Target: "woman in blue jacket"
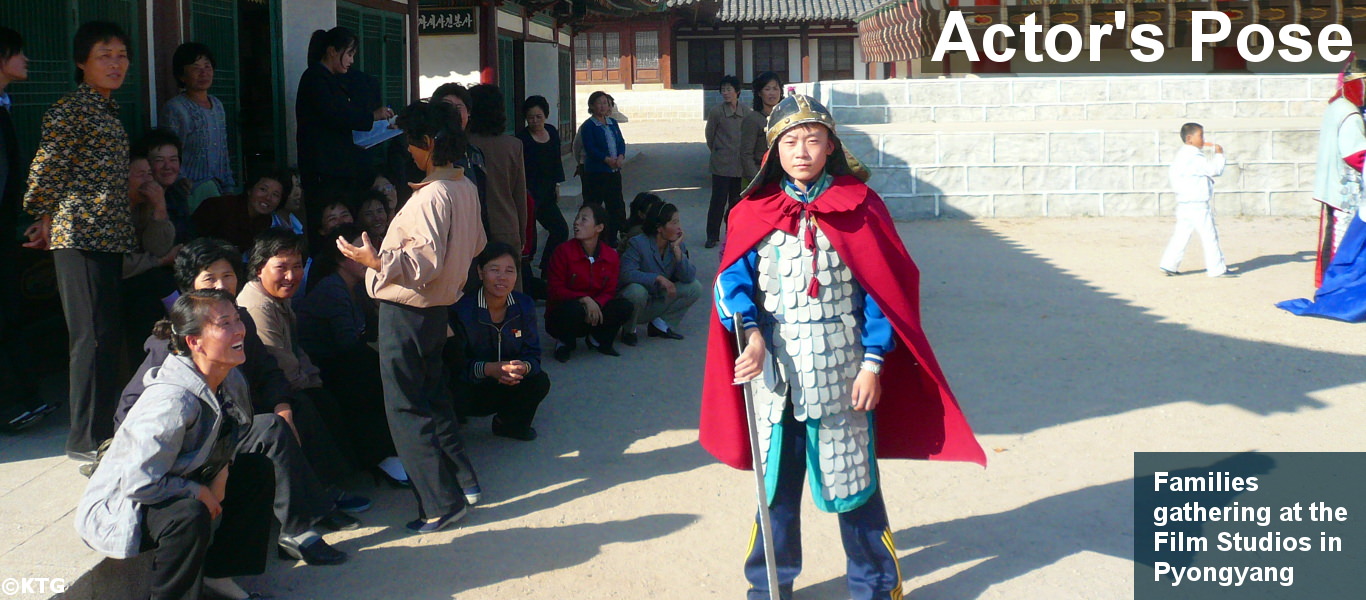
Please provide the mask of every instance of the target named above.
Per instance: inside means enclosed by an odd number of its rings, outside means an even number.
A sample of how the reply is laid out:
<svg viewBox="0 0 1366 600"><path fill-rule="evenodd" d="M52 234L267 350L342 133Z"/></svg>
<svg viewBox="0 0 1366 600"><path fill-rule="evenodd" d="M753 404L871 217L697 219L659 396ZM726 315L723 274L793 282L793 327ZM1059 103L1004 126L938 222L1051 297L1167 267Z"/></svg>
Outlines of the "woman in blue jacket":
<svg viewBox="0 0 1366 600"><path fill-rule="evenodd" d="M589 104L590 117L578 129L584 152L581 177L584 200L604 206L609 216L603 238L608 245L615 248L619 232L625 224L626 216L620 169L625 161L626 145L617 122L610 117L615 106L613 98L603 91L595 91L590 95Z"/></svg>
<svg viewBox="0 0 1366 600"><path fill-rule="evenodd" d="M463 329L464 342L457 385L462 415L475 416L494 415L491 432L495 435L525 441L536 440L537 433L532 424L537 408L550 390L550 378L541 368L538 329L533 298L513 290L518 274L519 256L516 250L504 243L491 243L475 260L482 285L474 292L463 296L452 308L452 328Z"/></svg>

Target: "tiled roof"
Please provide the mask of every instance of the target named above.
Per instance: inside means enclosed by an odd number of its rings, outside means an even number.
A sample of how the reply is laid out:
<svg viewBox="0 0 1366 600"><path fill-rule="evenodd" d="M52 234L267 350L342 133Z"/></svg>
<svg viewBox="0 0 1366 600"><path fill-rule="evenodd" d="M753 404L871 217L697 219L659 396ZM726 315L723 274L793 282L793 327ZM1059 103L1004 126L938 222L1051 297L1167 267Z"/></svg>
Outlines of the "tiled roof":
<svg viewBox="0 0 1366 600"><path fill-rule="evenodd" d="M715 2L718 6L716 17L720 22L778 22L853 21L855 17L878 6L884 0L664 0L665 7L676 7Z"/></svg>

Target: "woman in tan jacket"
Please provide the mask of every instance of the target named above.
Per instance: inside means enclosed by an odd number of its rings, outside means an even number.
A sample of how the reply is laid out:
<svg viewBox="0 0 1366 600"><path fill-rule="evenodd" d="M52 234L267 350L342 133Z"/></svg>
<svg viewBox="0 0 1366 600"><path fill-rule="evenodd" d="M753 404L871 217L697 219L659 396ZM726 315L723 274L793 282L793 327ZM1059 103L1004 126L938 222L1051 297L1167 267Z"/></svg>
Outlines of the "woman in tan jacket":
<svg viewBox="0 0 1366 600"><path fill-rule="evenodd" d="M490 242L507 243L520 253L523 249L528 222L527 186L522 141L504 132L507 122L502 95L497 86L489 84L479 84L468 89L472 102L467 128L470 143L483 152L486 180L485 188L488 217L488 237ZM520 280L516 289L521 289Z"/></svg>
<svg viewBox="0 0 1366 600"><path fill-rule="evenodd" d="M473 470L465 456L452 403L443 386L443 348L446 342L448 307L459 299L473 258L482 250L487 240L481 224L477 189L452 162L466 154L466 140L460 126L460 116L447 104L416 102L403 110L396 123L404 130L412 159L428 174L422 182L412 185L415 192L394 217L378 250L364 233L359 248L340 238L336 242L343 255L367 267L366 290L380 302L378 340L386 409L395 445L419 498L419 517L406 525L414 533L436 532L463 517L480 492Z"/></svg>

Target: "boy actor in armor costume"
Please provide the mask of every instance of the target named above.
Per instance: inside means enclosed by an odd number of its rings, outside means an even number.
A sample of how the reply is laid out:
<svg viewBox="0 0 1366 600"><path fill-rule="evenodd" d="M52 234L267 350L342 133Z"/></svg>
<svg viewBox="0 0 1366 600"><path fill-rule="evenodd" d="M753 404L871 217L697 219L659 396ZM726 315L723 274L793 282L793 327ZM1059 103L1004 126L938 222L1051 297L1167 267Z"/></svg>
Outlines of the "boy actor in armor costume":
<svg viewBox="0 0 1366 600"><path fill-rule="evenodd" d="M717 310L711 324L700 430L701 444L721 461L741 470L753 468L747 431L749 419L755 419L770 506L780 596L788 599L801 566L799 513L803 481L808 472L814 500L822 511L838 513L848 566L849 591L854 599L901 599L901 578L879 481L878 457L969 461L985 465L985 457L944 378L920 325L917 270L897 234L883 200L864 184L868 172L842 148L830 113L813 98L797 95L782 100L766 123L769 148L759 173L732 211L730 234L714 289ZM769 598L762 537L756 521L745 569L751 599ZM751 387L756 414L746 415L740 382ZM744 328L745 348L736 348L734 327Z"/></svg>

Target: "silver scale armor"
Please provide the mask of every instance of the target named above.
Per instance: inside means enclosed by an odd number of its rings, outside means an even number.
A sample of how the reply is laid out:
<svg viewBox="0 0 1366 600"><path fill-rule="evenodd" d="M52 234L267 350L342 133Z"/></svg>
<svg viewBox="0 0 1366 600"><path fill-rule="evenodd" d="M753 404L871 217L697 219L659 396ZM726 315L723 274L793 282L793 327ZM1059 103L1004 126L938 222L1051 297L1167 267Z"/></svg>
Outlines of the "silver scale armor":
<svg viewBox="0 0 1366 600"><path fill-rule="evenodd" d="M763 380L752 385L759 433L761 455L765 465L775 425L781 422L788 396L792 399L795 418L802 423L817 422L821 493L826 501L854 496L872 484L868 412L852 410L852 387L864 354L856 312L863 310L863 294L848 267L832 248L825 234L816 228L818 295L814 298L807 293L812 275L812 253L804 244L809 219L802 219L796 236L776 229L757 245L757 302L774 320Z"/></svg>

